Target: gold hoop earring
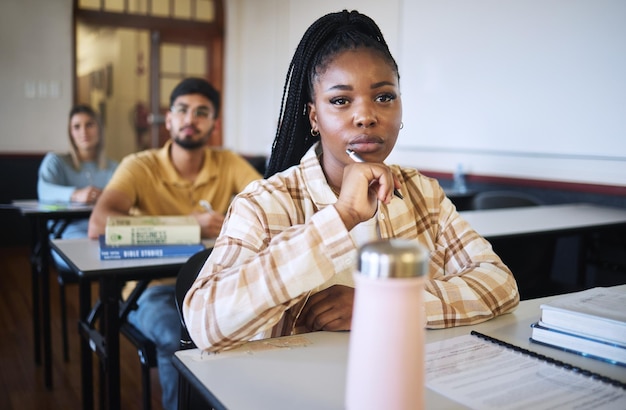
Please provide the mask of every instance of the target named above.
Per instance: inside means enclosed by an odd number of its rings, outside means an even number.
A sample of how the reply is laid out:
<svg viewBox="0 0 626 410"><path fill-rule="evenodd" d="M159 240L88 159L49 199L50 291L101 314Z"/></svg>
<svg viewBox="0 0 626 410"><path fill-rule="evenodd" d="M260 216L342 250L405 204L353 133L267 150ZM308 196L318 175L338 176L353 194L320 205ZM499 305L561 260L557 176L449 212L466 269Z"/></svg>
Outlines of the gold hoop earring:
<svg viewBox="0 0 626 410"><path fill-rule="evenodd" d="M403 122L401 122L400 129L403 129L404 125Z"/></svg>
<svg viewBox="0 0 626 410"><path fill-rule="evenodd" d="M311 128L310 133L312 137L318 137L320 134L318 130L313 130L315 129Z"/></svg>

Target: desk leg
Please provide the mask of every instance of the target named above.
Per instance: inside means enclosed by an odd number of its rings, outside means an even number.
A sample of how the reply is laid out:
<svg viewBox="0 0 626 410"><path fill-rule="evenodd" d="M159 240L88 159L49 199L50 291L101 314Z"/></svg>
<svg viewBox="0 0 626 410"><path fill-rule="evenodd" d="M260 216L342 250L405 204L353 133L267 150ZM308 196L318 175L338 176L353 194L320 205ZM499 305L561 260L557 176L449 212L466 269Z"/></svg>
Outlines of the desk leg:
<svg viewBox="0 0 626 410"><path fill-rule="evenodd" d="M40 285L39 264L40 250L38 234L38 220L31 218L31 257L30 261L31 265L32 289L33 322L34 351L35 361L36 365L41 365L42 361L41 354L41 321L40 314L41 310L40 303Z"/></svg>
<svg viewBox="0 0 626 410"><path fill-rule="evenodd" d="M52 389L52 349L51 336L50 299L49 266L50 248L48 235L47 222L45 218L39 218L38 225L38 236L40 240L40 267L42 312L43 332L43 352L45 385L48 389Z"/></svg>
<svg viewBox="0 0 626 410"><path fill-rule="evenodd" d="M119 340L119 304L120 300L119 289L116 279L113 277L108 277L100 280L100 296L103 303L102 330L104 334L105 344L105 357L104 361L105 389L105 409L119 409L121 400L120 397L120 373Z"/></svg>
<svg viewBox="0 0 626 410"><path fill-rule="evenodd" d="M90 348L90 341L88 332L84 333L82 327L89 328L91 304L91 282L84 280L79 280L79 312L80 316L79 323L80 344L82 393L83 405L84 410L93 410L93 361L92 352Z"/></svg>

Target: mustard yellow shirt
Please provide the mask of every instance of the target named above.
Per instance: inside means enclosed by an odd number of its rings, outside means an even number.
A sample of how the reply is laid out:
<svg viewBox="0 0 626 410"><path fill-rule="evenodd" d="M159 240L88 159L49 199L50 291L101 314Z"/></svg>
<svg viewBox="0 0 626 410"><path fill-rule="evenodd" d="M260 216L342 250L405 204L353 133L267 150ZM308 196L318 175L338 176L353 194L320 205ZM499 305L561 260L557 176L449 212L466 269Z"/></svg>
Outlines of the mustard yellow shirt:
<svg viewBox="0 0 626 410"><path fill-rule="evenodd" d="M205 158L203 167L193 183L181 177L174 167L169 156L172 143L170 139L161 149L153 149L131 154L124 158L113 175L106 188L121 191L132 200L134 213L144 215L188 215L195 211L202 213L203 209L199 204L200 199L208 201L216 212L225 213L233 197L240 192L252 181L263 177L245 159L231 151L205 148Z"/></svg>

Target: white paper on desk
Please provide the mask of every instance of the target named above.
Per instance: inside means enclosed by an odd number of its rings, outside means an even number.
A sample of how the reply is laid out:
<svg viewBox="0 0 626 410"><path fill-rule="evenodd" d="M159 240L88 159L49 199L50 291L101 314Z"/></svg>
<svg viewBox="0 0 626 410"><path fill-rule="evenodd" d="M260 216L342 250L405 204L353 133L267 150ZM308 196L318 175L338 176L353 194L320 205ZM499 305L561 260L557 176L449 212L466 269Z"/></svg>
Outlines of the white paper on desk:
<svg viewBox="0 0 626 410"><path fill-rule="evenodd" d="M426 386L440 394L474 409L531 409L535 410L548 409L610 409L623 410L626 402L626 391L599 381L514 351L470 335L466 335L446 340L427 344L425 364L426 376Z"/></svg>

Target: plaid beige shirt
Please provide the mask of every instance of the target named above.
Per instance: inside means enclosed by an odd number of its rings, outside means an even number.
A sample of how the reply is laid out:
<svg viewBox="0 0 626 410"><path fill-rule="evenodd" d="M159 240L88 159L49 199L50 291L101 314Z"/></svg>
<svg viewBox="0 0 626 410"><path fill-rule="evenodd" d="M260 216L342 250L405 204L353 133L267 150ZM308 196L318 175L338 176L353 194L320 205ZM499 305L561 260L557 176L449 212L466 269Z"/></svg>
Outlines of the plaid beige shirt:
<svg viewBox="0 0 626 410"><path fill-rule="evenodd" d="M328 185L313 146L299 164L266 180L255 181L233 201L222 230L212 253L186 297L183 308L187 326L194 341L199 348L214 351L230 348L249 340L293 333L292 322L310 294L336 279L349 277L357 266L357 247L333 206L337 199ZM389 205L379 203L378 222L381 238L401 238L417 241L431 252L425 296L426 327L440 328L478 323L513 310L520 303L515 278L489 245L456 211L436 180L424 176L414 169L391 166L400 181L404 201L394 197Z"/></svg>

